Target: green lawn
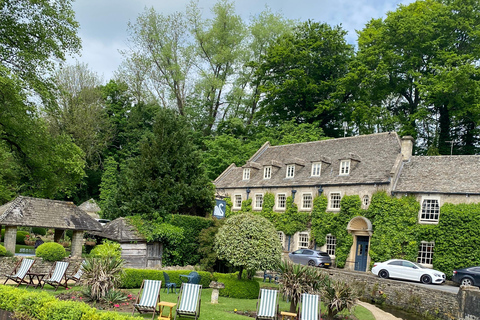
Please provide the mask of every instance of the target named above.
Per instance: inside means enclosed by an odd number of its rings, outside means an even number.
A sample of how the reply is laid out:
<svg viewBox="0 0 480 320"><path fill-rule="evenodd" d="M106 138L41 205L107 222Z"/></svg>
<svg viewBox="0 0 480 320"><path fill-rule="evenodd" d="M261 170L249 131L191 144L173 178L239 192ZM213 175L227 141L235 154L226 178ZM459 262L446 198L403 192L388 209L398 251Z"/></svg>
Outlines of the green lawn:
<svg viewBox="0 0 480 320"><path fill-rule="evenodd" d="M219 297L219 304L210 304L211 299L212 289L202 289L201 302L201 312L199 320L245 320L249 318L234 313L235 308L239 311L255 311L256 307L257 299L238 299ZM360 306L356 306L352 314L359 320L375 320L371 312ZM178 294L171 293L167 294L162 288L159 300L177 303ZM65 292L64 288L60 287L56 293L48 284L43 290L52 295L60 294ZM279 311L289 311L290 303L280 299L279 304ZM262 279L258 279L261 287L276 287L275 283L263 283ZM83 287L77 286L67 291L71 292L80 291ZM130 289L128 291L137 296L139 289ZM152 314L142 314L143 318L148 319L152 319ZM26 290L38 290L40 289L29 288ZM322 304L322 310L325 310L325 306ZM121 313L129 316L131 313ZM343 314L348 314L348 312L344 312ZM167 312L168 308L166 308L165 313ZM139 315L136 311L135 315Z"/></svg>

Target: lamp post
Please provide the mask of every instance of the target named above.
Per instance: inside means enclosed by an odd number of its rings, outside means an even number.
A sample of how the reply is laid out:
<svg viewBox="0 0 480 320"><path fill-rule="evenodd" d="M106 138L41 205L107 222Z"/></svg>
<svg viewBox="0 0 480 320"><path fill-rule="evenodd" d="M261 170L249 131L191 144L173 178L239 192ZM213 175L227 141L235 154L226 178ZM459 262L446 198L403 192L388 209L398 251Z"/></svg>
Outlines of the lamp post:
<svg viewBox="0 0 480 320"><path fill-rule="evenodd" d="M249 199L249 195L251 191L250 188L247 187L246 192L247 196L246 199L248 200Z"/></svg>
<svg viewBox="0 0 480 320"><path fill-rule="evenodd" d="M322 186L318 186L318 195L321 196L324 190L323 190Z"/></svg>
<svg viewBox="0 0 480 320"><path fill-rule="evenodd" d="M292 189L291 193L292 191L292 200L294 203L295 197L295 195L297 191L298 190Z"/></svg>

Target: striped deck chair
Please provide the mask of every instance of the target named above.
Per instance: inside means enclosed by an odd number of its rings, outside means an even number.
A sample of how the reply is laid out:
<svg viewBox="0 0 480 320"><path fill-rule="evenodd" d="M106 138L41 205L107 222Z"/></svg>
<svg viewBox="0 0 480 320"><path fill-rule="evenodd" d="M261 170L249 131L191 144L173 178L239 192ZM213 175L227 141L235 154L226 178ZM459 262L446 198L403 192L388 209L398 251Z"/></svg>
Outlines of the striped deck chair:
<svg viewBox="0 0 480 320"><path fill-rule="evenodd" d="M51 286L55 287L55 291L57 291L58 287L61 286L67 288L67 283L66 272L69 265L69 262L67 262L57 261L49 272L45 279L41 282L43 282L41 288L43 289L44 285L47 284L51 285Z"/></svg>
<svg viewBox="0 0 480 320"><path fill-rule="evenodd" d="M75 281L75 284L79 281L82 276L84 272L83 267L86 262L83 260L80 266L75 274L71 275L66 275L66 283L70 280L71 280Z"/></svg>
<svg viewBox="0 0 480 320"><path fill-rule="evenodd" d="M193 317L196 319L200 316L201 295L202 285L198 284L188 283L182 283L179 296L177 300L177 306L176 310L175 319L176 320L177 316L188 316Z"/></svg>
<svg viewBox="0 0 480 320"><path fill-rule="evenodd" d="M256 319L277 319L278 310L279 306L278 301L278 290L265 289L261 289L257 303L257 308Z"/></svg>
<svg viewBox="0 0 480 320"><path fill-rule="evenodd" d="M303 293L301 297L301 305L298 312L298 320L321 320L320 303L320 296L311 294Z"/></svg>
<svg viewBox="0 0 480 320"><path fill-rule="evenodd" d="M25 277L30 270L33 265L35 261L36 260L24 258L22 260L18 262L13 271L10 275L5 275L7 278L4 283L4 286L8 280L12 280L16 282L17 282L17 287L23 283L28 284L30 283L23 279L25 278Z"/></svg>
<svg viewBox="0 0 480 320"><path fill-rule="evenodd" d="M136 309L140 314L153 312L152 319L154 319L156 313L159 313L159 310L157 310L157 306L160 299L161 280L143 280L142 285L140 289L139 294L135 303L132 315L133 316Z"/></svg>

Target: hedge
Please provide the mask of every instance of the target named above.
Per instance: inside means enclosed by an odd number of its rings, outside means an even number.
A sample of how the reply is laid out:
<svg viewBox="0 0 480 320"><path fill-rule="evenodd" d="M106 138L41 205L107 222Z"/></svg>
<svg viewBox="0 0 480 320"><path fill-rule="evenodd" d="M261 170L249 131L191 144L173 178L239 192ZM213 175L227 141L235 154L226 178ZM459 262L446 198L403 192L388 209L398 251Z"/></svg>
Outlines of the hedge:
<svg viewBox="0 0 480 320"><path fill-rule="evenodd" d="M25 236L29 234L29 232L25 231L17 231L16 236L16 244L25 245Z"/></svg>
<svg viewBox="0 0 480 320"><path fill-rule="evenodd" d="M244 279L238 280L238 272L233 274L228 274L214 273L214 278L219 282L224 283L225 288L219 290L219 295L225 297L235 298L240 299L254 299L258 298L260 286L257 280L252 280Z"/></svg>
<svg viewBox="0 0 480 320"><path fill-rule="evenodd" d="M8 286L0 286L0 309L12 312L24 319L53 320L126 320L141 319L143 318L121 315L115 312L100 312L84 303L73 301L59 301L54 297L45 292L34 292Z"/></svg>
<svg viewBox="0 0 480 320"><path fill-rule="evenodd" d="M128 268L124 270L124 273L121 278L121 282L120 287L128 289L135 288L140 288L143 280L145 279L154 280L161 280L164 288L165 282L163 275L163 271L167 273L170 279L170 282L176 283L178 288L179 288L182 282L179 275L188 274L192 271L188 270L180 270L170 271L147 269L138 269ZM201 278L200 284L205 288L209 288L210 282L214 279L211 272L197 271Z"/></svg>

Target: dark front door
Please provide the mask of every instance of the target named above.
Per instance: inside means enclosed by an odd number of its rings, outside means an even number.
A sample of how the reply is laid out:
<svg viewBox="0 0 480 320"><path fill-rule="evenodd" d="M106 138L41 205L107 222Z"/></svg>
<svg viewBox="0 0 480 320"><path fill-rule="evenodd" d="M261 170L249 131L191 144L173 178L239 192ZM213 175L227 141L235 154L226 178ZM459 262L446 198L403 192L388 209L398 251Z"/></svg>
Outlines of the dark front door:
<svg viewBox="0 0 480 320"><path fill-rule="evenodd" d="M367 263L368 251L368 247L369 237L365 236L357 236L357 245L356 249L355 266L355 270L358 271L366 271Z"/></svg>

